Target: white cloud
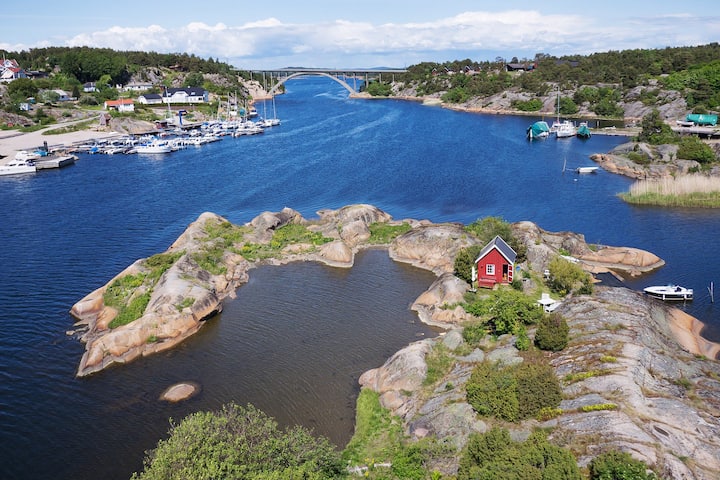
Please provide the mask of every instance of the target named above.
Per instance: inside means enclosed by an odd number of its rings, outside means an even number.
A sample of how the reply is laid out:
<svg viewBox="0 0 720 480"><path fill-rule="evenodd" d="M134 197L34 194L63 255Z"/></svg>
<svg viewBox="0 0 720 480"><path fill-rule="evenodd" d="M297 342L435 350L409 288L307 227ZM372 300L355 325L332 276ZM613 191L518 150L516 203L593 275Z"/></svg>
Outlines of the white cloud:
<svg viewBox="0 0 720 480"><path fill-rule="evenodd" d="M340 20L315 24L305 23L285 23L273 17L233 26L222 23L211 25L200 22L193 22L179 28L165 28L159 25L143 27L112 27L106 30L76 35L64 43L70 46L84 45L122 50L143 50L163 52L187 52L203 57L211 56L248 68L269 68L285 66L289 62L295 65L324 66L326 61L343 61L346 66L359 66L358 61L373 61L377 64L398 65L400 60L425 56L429 62L469 57L481 60L495 57L479 57L471 52L495 52L499 55L530 56L540 52L559 55L631 48L645 48L708 43L720 37L720 22L718 17L700 17L684 14L639 18L618 17L618 21L601 23L587 15L564 14L548 15L535 11L509 10L501 12L471 11L427 22L378 24Z"/></svg>

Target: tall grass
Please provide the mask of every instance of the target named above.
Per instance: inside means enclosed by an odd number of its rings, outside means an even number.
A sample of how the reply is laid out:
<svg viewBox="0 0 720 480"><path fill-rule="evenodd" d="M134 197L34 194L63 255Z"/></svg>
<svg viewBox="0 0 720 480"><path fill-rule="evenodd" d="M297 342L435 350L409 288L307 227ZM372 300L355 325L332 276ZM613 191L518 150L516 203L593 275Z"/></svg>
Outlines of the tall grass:
<svg viewBox="0 0 720 480"><path fill-rule="evenodd" d="M637 181L630 187L630 191L619 195L625 202L637 204L689 207L699 207L716 208L720 207L720 177L709 177L698 174L692 174L675 178L670 177L661 179Z"/></svg>

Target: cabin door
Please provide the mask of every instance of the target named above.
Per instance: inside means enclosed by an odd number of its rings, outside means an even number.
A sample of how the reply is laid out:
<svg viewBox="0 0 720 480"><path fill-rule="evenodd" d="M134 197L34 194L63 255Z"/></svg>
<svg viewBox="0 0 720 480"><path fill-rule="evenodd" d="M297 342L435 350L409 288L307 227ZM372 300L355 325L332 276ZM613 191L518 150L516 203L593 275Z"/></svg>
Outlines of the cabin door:
<svg viewBox="0 0 720 480"><path fill-rule="evenodd" d="M510 283L513 281L513 266L508 264L504 264L503 267L502 275L503 281Z"/></svg>

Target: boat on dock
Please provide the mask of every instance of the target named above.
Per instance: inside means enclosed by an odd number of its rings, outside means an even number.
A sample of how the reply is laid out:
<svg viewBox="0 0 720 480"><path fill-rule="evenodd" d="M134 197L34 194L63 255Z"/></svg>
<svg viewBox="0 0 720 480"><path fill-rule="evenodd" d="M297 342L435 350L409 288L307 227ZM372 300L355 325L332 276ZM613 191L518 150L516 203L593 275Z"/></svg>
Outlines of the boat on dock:
<svg viewBox="0 0 720 480"><path fill-rule="evenodd" d="M663 286L650 286L643 289L644 293L652 297L665 301L687 301L693 299L693 289L686 288L678 285L670 284Z"/></svg>

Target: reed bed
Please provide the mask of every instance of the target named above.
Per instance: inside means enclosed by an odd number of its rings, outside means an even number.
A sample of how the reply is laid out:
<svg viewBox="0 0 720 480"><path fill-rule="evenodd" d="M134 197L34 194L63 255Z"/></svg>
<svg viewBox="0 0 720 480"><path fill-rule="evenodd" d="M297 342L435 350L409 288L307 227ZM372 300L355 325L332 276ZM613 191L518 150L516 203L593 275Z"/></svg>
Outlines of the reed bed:
<svg viewBox="0 0 720 480"><path fill-rule="evenodd" d="M638 204L686 207L720 208L720 177L710 177L699 174L692 174L675 178L671 177L660 179L637 181L630 187L630 191L619 195L627 203Z"/></svg>

